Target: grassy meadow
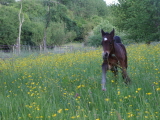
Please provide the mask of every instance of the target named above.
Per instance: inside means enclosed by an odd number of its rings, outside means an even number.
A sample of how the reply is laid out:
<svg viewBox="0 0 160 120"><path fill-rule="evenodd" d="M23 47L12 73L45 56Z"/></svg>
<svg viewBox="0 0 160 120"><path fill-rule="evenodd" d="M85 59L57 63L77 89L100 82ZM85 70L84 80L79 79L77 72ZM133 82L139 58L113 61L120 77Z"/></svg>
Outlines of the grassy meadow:
<svg viewBox="0 0 160 120"><path fill-rule="evenodd" d="M4 59L0 59L0 120L73 120L71 119L80 120L160 120L160 44L149 45L141 44L135 44L133 45L127 46L128 58L128 73L132 81L131 85L126 86L123 81L120 71L117 80L110 71L107 74L107 91L102 91L100 82L101 78L102 49L87 51L79 51L71 53L55 54L51 53L35 55L31 55L24 57L20 57L16 56L11 58Z"/></svg>

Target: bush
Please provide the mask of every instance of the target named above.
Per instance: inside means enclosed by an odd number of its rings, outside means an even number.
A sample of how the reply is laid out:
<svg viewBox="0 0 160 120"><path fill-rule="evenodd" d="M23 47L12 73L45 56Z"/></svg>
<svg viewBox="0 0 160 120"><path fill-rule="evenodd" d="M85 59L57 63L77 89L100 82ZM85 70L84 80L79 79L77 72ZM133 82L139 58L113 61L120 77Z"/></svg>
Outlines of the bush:
<svg viewBox="0 0 160 120"><path fill-rule="evenodd" d="M97 35L93 35L89 37L89 42L88 40L87 45L97 47L101 45L101 34Z"/></svg>
<svg viewBox="0 0 160 120"><path fill-rule="evenodd" d="M87 45L92 46L96 46L97 47L101 45L101 38L102 40L101 36L101 32L100 32L102 28L105 32L106 30L108 32L112 31L113 28L116 28L112 25L106 20L106 21L101 22L100 24L93 29L93 33L89 38L87 42Z"/></svg>

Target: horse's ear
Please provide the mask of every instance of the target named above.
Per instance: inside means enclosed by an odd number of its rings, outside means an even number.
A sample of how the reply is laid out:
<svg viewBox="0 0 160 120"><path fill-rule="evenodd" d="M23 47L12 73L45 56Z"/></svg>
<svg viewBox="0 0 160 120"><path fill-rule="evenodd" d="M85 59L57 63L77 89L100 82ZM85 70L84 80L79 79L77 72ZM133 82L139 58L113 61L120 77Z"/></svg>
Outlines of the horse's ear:
<svg viewBox="0 0 160 120"><path fill-rule="evenodd" d="M102 28L101 31L102 37L105 33Z"/></svg>
<svg viewBox="0 0 160 120"><path fill-rule="evenodd" d="M111 36L114 37L114 27L113 29L110 33Z"/></svg>

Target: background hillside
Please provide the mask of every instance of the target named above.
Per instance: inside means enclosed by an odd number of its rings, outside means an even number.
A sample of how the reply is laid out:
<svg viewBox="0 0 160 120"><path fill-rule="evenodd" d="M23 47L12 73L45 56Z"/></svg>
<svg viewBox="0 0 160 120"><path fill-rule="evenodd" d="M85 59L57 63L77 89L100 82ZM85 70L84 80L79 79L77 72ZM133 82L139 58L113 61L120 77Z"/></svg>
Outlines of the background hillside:
<svg viewBox="0 0 160 120"><path fill-rule="evenodd" d="M21 21L24 16L24 21L22 25L21 39L21 45L26 45L37 46L41 45L46 46L50 46L61 45L70 42L78 41L79 42L83 42L87 45L98 46L100 43L101 39L99 31L103 28L106 31L111 31L114 27L116 30L116 34L121 36L124 43L142 42L144 41L148 43L151 41L160 41L160 0L143 0L145 1L137 0L119 0L119 4L113 4L109 6L102 0L25 0L17 2L13 0L0 0L0 45L5 45L7 46L17 44L17 42L19 31L19 20L18 16L20 11L21 5L22 3L22 10L20 15Z"/></svg>

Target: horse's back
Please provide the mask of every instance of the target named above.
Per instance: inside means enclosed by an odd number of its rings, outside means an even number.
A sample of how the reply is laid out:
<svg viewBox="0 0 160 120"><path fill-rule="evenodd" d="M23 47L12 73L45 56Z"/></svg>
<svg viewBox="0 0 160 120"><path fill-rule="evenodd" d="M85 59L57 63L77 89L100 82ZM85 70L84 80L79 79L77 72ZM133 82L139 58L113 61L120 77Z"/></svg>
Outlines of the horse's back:
<svg viewBox="0 0 160 120"><path fill-rule="evenodd" d="M121 40L122 39L118 36L114 36L114 38L113 38L116 43L122 43Z"/></svg>
<svg viewBox="0 0 160 120"><path fill-rule="evenodd" d="M125 59L126 69L128 65L127 64L127 54L125 46L123 45L120 37L118 36L114 36L114 38L113 38L116 44L118 44L119 47L120 45L120 49L122 49L123 53L122 57L123 55Z"/></svg>

